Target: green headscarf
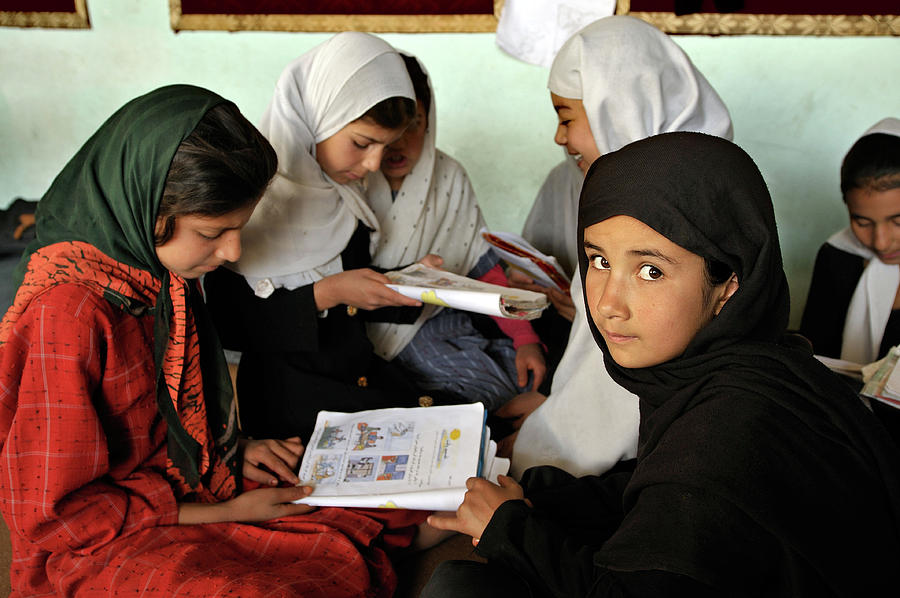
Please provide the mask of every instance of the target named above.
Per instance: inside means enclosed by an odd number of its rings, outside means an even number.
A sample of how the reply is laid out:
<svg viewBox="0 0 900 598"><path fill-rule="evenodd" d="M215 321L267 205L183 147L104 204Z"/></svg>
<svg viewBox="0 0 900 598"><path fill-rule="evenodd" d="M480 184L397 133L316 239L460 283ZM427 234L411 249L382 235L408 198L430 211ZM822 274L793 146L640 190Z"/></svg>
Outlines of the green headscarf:
<svg viewBox="0 0 900 598"><path fill-rule="evenodd" d="M218 95L203 88L188 85L171 85L154 90L127 103L109 118L81 148L63 169L39 202L36 213L36 238L28 245L15 272L16 284L22 284L31 254L43 247L65 241L78 241L90 244L112 259L149 272L162 283L155 306L136 305L130 298L106 291L106 299L132 313L139 313L149 308L155 314L154 349L158 406L168 425L168 455L192 488L199 484L200 446L183 428L163 379L162 366L173 316L173 307L169 292L170 274L157 258L154 237L156 220L169 168L178 147L210 109L228 101ZM200 360L208 421L216 439L216 453L237 473L234 426L231 422L233 391L221 347L202 300L189 293L188 308L192 308L200 342Z"/></svg>

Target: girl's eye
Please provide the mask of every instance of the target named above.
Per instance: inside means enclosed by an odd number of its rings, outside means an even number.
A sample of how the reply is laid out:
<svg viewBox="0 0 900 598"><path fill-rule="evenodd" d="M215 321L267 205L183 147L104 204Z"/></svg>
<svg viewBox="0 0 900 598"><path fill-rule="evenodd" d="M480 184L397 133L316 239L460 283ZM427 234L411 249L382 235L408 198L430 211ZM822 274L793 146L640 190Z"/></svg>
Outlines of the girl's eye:
<svg viewBox="0 0 900 598"><path fill-rule="evenodd" d="M210 240L214 240L218 238L221 234L222 233L215 234L211 236L198 232L198 233L203 239Z"/></svg>
<svg viewBox="0 0 900 598"><path fill-rule="evenodd" d="M872 224L870 220L858 218L854 218L853 220L853 224L858 227L863 228L869 227Z"/></svg>
<svg viewBox="0 0 900 598"><path fill-rule="evenodd" d="M644 280L657 280L663 276L663 272L656 267L651 265L645 265L641 267L638 276Z"/></svg>
<svg viewBox="0 0 900 598"><path fill-rule="evenodd" d="M608 261L602 256L594 256L590 258L590 263L593 268L600 270L608 270L610 266Z"/></svg>
<svg viewBox="0 0 900 598"><path fill-rule="evenodd" d="M355 141L353 142L356 148L363 150L367 148L369 146L366 144L361 144Z"/></svg>

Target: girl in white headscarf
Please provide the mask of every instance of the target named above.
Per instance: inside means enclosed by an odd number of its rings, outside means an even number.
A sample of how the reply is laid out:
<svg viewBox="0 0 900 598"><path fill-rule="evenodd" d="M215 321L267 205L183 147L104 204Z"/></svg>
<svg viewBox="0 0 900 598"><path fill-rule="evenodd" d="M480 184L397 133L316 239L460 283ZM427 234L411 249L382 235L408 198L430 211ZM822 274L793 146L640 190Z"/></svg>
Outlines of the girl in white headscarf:
<svg viewBox="0 0 900 598"><path fill-rule="evenodd" d="M499 259L479 233L485 225L474 191L463 166L435 147L436 113L433 93L427 73L415 57L403 55L417 96L417 117L400 139L388 147L380 171L367 176L369 201L377 217L381 232L373 257L374 265L391 269L407 264L427 254L440 255L443 269L496 284L507 284ZM367 328L377 354L402 366L424 390L454 402L483 402L490 411L525 389L529 372L533 373L533 385L536 389L542 381L545 367L540 341L528 321L493 318L499 328L493 336L485 336L475 325L470 313L427 305L414 323L370 322ZM485 316L483 324L491 325Z"/></svg>
<svg viewBox="0 0 900 598"><path fill-rule="evenodd" d="M799 331L811 341L817 354L866 365L885 356L891 347L900 344L900 211L900 119L885 118L868 129L854 144L843 159L841 170L841 191L850 219L850 225L831 236L819 250ZM880 404L872 404L896 438L900 441L900 418L895 411Z"/></svg>
<svg viewBox="0 0 900 598"><path fill-rule="evenodd" d="M320 409L343 411L416 404L418 390L373 353L362 318L370 314L398 316L376 308L387 306L421 306L384 285L390 281L381 273L367 267L380 235L379 222L366 201L361 184L367 172L378 170L386 145L398 139L415 114L414 92L402 59L390 45L373 35L345 31L300 56L285 68L259 127L278 153L278 172L246 228L243 255L231 271L216 272L206 278L208 299L226 348L242 351L237 380L243 428L249 433L292 436L309 434ZM405 316L414 320L417 311Z"/></svg>
<svg viewBox="0 0 900 598"><path fill-rule="evenodd" d="M584 174L595 159L645 137L672 131L697 131L732 139L730 115L722 100L680 47L658 29L632 16L603 17L578 32L563 45L553 63L548 85L559 123L554 140L565 149L566 159L552 170L543 184L523 230L523 236L541 251L556 257L572 276L571 296L581 297L580 278L577 273L577 224L578 200ZM517 476L533 465L551 464L577 475L601 473L620 460L635 457L639 416L637 399L607 376L602 357L589 330L582 302L556 292L547 293L560 315L573 322L563 354L554 374L549 397L531 391L513 399L497 414L515 418L521 429L507 440L504 451L512 451L512 474ZM525 281L524 285L536 291L540 288Z"/></svg>

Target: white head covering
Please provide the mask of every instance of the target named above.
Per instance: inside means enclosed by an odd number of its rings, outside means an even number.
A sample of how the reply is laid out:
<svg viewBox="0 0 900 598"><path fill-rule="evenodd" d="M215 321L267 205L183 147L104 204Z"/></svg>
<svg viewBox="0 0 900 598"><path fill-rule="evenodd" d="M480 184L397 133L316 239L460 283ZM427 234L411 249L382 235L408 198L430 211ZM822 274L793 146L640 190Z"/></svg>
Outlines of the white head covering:
<svg viewBox="0 0 900 598"><path fill-rule="evenodd" d="M563 45L553 63L548 82L549 91L566 98L582 100L596 145L601 155L617 150L631 142L655 134L676 131L698 131L732 139L733 131L728 110L718 95L680 47L665 34L642 20L627 16L611 16L598 20L579 31ZM583 174L579 169L560 165L541 190L523 229L523 236L542 251L554 256L573 271L577 263L577 220L578 200ZM566 161L573 162L572 157L566 154ZM556 224L551 232L548 224Z"/></svg>
<svg viewBox="0 0 900 598"><path fill-rule="evenodd" d="M851 299L844 325L842 340L841 358L855 363L866 364L876 361L886 326L890 316L900 280L900 266L886 264L879 259L876 254L862 244L849 226L831 236L827 242L838 249L861 257L868 262L858 282ZM881 133L900 137L900 120L893 118L885 118L868 129L861 137L877 133Z"/></svg>
<svg viewBox="0 0 900 598"><path fill-rule="evenodd" d="M404 179L395 199L392 199L390 186L380 171L366 175L369 202L376 214L381 232L372 259L375 265L386 268L408 265L429 253L439 254L444 260L442 268L465 276L475 265L488 248L479 231L485 224L473 190L465 171L459 163L436 148L436 110L434 92L429 78L428 84L431 94L426 133L420 158L412 170ZM386 359L391 360L405 347L425 321L440 311L438 306L426 305L414 324L368 323L368 332L377 353ZM424 66L419 63L427 77Z"/></svg>
<svg viewBox="0 0 900 598"><path fill-rule="evenodd" d="M643 21L626 15L602 18L581 30L563 45L550 70L549 89L562 97L582 100L599 152L609 153L639 139L670 131L697 131L732 139L732 125L726 105L682 50L665 34ZM635 456L639 421L638 399L609 378L603 363L603 357L590 332L582 300L580 276L574 272L570 291L575 300L575 315L566 350L555 373L549 398L525 420L515 443L511 471L517 477L529 467L542 464L555 465L575 475L602 473L621 459ZM577 212L583 174L567 154L567 160L553 170L541 190L522 233L536 247L577 268Z"/></svg>
<svg viewBox="0 0 900 598"><path fill-rule="evenodd" d="M378 224L358 184L339 184L325 174L316 160L316 144L332 136L382 100L398 96L414 99L414 92L402 59L390 45L372 34L344 31L305 53L286 67L277 83L275 93L258 127L276 149L279 163L276 176L243 232L243 254L235 269L245 275L252 286L260 282L274 282L276 286L299 286L319 279L333 271L335 262L339 271L339 257L360 221L377 232ZM324 273L321 269L330 265L332 270Z"/></svg>

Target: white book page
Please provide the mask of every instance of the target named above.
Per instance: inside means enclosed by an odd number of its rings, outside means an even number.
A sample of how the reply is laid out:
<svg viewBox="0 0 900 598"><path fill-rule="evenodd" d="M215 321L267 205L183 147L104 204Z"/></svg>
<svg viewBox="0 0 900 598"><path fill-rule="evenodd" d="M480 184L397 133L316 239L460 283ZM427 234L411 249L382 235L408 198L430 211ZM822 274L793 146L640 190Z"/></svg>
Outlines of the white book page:
<svg viewBox="0 0 900 598"><path fill-rule="evenodd" d="M503 316L501 309L501 297L499 293L490 293L465 291L450 289L435 289L397 284L388 284L387 286L404 295L423 302L493 316Z"/></svg>
<svg viewBox="0 0 900 598"><path fill-rule="evenodd" d="M540 316L541 311L550 304L545 294L487 283L439 269L430 268L422 264L416 263L398 271L387 271L386 275L393 282L387 286L405 295L428 303L490 315L522 319L533 319Z"/></svg>
<svg viewBox="0 0 900 598"><path fill-rule="evenodd" d="M480 403L405 409L383 409L355 413L319 412L315 429L304 454L298 475L303 483L314 486L315 490L311 496L296 502L310 504L343 506L395 506L401 508L438 508L438 505L424 506L419 503L429 496L412 497L412 493L425 493L445 505L463 498L467 478L477 475L484 424L484 406ZM362 501L350 498L366 496Z"/></svg>

